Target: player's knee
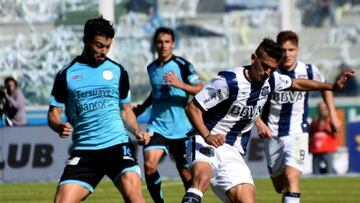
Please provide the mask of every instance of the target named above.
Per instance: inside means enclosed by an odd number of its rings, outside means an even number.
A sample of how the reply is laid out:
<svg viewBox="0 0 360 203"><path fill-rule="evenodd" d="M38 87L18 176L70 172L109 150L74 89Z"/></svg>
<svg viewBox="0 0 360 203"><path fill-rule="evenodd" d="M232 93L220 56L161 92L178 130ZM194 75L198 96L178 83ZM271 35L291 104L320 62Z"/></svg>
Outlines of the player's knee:
<svg viewBox="0 0 360 203"><path fill-rule="evenodd" d="M144 163L145 173L149 175L150 174L152 174L156 172L157 170L157 164L156 164L149 162L145 161L147 162Z"/></svg>
<svg viewBox="0 0 360 203"><path fill-rule="evenodd" d="M201 177L197 177L194 181L193 179L192 187L195 186L195 188L198 188L203 192L207 191L208 188L210 183L210 177L208 176L199 176Z"/></svg>

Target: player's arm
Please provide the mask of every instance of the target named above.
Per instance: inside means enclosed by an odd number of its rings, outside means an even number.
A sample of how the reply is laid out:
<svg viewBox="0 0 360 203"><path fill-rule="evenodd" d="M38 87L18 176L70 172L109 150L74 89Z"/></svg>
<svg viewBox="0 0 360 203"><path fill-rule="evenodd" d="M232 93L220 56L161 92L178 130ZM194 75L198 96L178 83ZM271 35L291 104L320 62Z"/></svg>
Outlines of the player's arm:
<svg viewBox="0 0 360 203"><path fill-rule="evenodd" d="M313 80L303 79L297 78L299 79L293 79L292 82L290 89L294 91L305 91L324 90L330 90L332 91L340 89L343 87L347 79L354 76L355 72L356 71L351 70L349 71L345 71L338 80L334 83L325 83Z"/></svg>
<svg viewBox="0 0 360 203"><path fill-rule="evenodd" d="M322 91L321 93L323 100L325 103L328 109L330 117L331 127L331 131L334 133L336 133L340 131L340 126L341 128L342 123L339 118L337 114L335 106L334 101L333 95L331 91Z"/></svg>
<svg viewBox="0 0 360 203"><path fill-rule="evenodd" d="M134 113L136 117L142 114L148 107L152 105L152 92L151 92L144 102L141 104L137 105L132 108Z"/></svg>
<svg viewBox="0 0 360 203"><path fill-rule="evenodd" d="M150 140L150 136L147 132L143 132L140 128L140 127L136 119L136 117L131 107L130 103L125 103L121 104L121 115L125 123L127 128L131 133L135 135L135 136L138 140L140 144L146 145L149 141Z"/></svg>
<svg viewBox="0 0 360 203"><path fill-rule="evenodd" d="M199 83L195 85L188 84L179 80L175 73L171 72L169 72L164 75L165 84L174 86L175 87L182 89L189 94L194 95L200 91L203 87L204 86L202 82Z"/></svg>
<svg viewBox="0 0 360 203"><path fill-rule="evenodd" d="M225 136L223 135L212 135L204 123L204 121L202 115L203 111L194 102L194 100L191 100L186 107L186 112L189 119L192 124L197 130L207 143L213 145L214 147L218 147L225 143Z"/></svg>
<svg viewBox="0 0 360 203"><path fill-rule="evenodd" d="M61 117L62 109L63 108L52 106L49 107L47 118L48 116L48 124L51 129L58 133L61 138L66 138L72 134L73 130L73 129L72 125L68 122L62 123Z"/></svg>

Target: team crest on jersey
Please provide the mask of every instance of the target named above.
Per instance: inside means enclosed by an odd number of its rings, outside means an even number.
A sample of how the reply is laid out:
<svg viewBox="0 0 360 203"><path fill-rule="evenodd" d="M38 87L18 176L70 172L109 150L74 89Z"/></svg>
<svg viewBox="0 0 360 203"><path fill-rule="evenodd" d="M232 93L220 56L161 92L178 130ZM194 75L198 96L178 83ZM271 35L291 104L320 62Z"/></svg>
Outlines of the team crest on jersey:
<svg viewBox="0 0 360 203"><path fill-rule="evenodd" d="M261 92L261 96L265 96L269 94L270 92L269 86L264 86L266 87L263 87Z"/></svg>
<svg viewBox="0 0 360 203"><path fill-rule="evenodd" d="M104 73L102 74L104 79L107 80L112 80L113 78L113 74L110 70L106 70L102 72Z"/></svg>

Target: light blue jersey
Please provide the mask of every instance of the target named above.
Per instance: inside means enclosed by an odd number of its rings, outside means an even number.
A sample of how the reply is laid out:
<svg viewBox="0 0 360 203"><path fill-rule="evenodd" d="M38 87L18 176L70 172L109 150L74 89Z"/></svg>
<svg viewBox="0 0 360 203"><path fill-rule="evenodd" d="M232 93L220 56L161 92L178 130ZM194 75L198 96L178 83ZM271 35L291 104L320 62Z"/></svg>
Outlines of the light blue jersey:
<svg viewBox="0 0 360 203"><path fill-rule="evenodd" d="M156 132L169 139L178 139L186 137L186 133L188 133L192 127L185 113L185 108L189 99L189 94L182 89L164 84L165 82L163 78L167 72L173 72L178 78L182 82L192 85L196 85L201 82L192 64L180 57L174 56L161 66L155 61L150 64L147 68L152 89L152 110L149 122L147 127L149 132Z"/></svg>
<svg viewBox="0 0 360 203"><path fill-rule="evenodd" d="M50 105L52 106L64 108L69 122L71 123L74 129L72 136L74 144L74 149L81 150L93 150L106 148L117 144L124 143L129 141L123 122L120 115L120 103L125 103L130 102L129 85L129 81L127 72L122 66L107 58L102 64L97 67L89 67L79 55L68 65L59 71L56 77L51 95Z"/></svg>

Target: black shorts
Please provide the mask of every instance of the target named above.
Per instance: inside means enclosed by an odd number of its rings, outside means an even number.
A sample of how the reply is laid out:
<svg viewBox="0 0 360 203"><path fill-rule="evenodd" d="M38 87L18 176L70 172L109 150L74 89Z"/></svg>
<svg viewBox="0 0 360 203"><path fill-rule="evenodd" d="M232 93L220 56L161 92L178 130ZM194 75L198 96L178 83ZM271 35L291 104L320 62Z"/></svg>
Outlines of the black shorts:
<svg viewBox="0 0 360 203"><path fill-rule="evenodd" d="M177 139L170 139L166 138L160 134L155 132L151 138L149 143L145 146L144 147L144 152L153 149L163 149L166 154L171 154L175 160L177 166L182 167L188 167L189 165L186 159L186 146L189 140L189 138L188 137Z"/></svg>
<svg viewBox="0 0 360 203"><path fill-rule="evenodd" d="M97 185L106 174L112 181L116 183L121 175L125 172L132 171L137 172L141 177L140 169L138 165L137 161L134 155L134 149L132 143L125 143L117 145L111 147L99 150L73 150L70 157L67 162L64 171L60 180L59 185L70 183L74 183L79 184L87 188L91 193Z"/></svg>

